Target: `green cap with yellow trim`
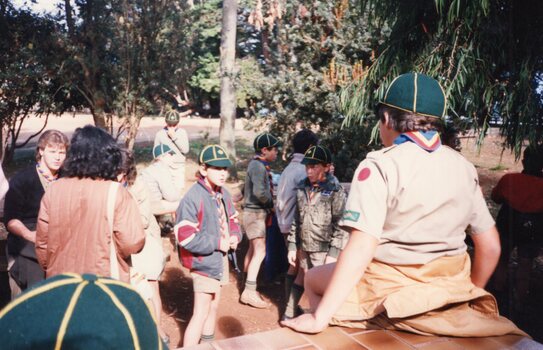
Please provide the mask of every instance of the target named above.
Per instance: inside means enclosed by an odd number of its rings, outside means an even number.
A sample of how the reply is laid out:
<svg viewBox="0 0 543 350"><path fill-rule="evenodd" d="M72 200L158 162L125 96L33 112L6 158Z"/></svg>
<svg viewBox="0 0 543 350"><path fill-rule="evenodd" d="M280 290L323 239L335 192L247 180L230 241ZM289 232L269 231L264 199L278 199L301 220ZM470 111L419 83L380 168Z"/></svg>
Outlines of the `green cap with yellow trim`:
<svg viewBox="0 0 543 350"><path fill-rule="evenodd" d="M281 143L278 138L277 139L274 135L267 133L262 133L255 138L253 145L256 152L260 152L263 148L268 148L277 147L281 146Z"/></svg>
<svg viewBox="0 0 543 350"><path fill-rule="evenodd" d="M13 300L0 311L0 344L6 349L147 349L168 349L159 337L156 324L147 305L140 295L129 285L119 281L92 275L64 274L55 276L37 284Z"/></svg>
<svg viewBox="0 0 543 350"><path fill-rule="evenodd" d="M199 164L206 164L211 166L220 167L229 167L233 165L229 158L225 150L221 146L213 144L215 145L209 145L204 147L200 153L198 158L199 160Z"/></svg>
<svg viewBox="0 0 543 350"><path fill-rule="evenodd" d="M173 110L168 111L165 116L165 120L166 124L170 126L174 126L178 124L180 120L180 116L178 112L177 111L172 109Z"/></svg>
<svg viewBox="0 0 543 350"><path fill-rule="evenodd" d="M446 103L444 91L438 81L424 74L410 72L396 77L389 86L383 100L378 103L381 104L425 116L440 118L444 116L446 108Z"/></svg>
<svg viewBox="0 0 543 350"><path fill-rule="evenodd" d="M313 146L308 149L304 155L302 162L302 164L328 164L332 163L332 155L329 149L320 145L316 145L318 146Z"/></svg>

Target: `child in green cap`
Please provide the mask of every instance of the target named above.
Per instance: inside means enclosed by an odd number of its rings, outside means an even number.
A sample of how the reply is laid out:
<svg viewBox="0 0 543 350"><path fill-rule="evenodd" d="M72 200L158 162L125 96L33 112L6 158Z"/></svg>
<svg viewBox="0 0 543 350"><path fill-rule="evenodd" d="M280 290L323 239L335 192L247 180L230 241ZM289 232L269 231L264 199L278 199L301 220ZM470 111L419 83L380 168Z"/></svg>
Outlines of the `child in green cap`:
<svg viewBox="0 0 543 350"><path fill-rule="evenodd" d="M229 282L229 274L227 252L231 249L235 250L242 237L237 218L238 214L231 199L229 192L223 187L228 177L228 168L231 162L223 148L218 145L208 145L199 154L198 181L190 188L181 201L177 213L177 223L174 229L176 239L180 247L179 251L181 263L190 270L193 279L194 299L194 305L193 314L184 334L183 346L189 346L197 344L201 341L211 341L214 337L217 310L220 297L221 286Z"/></svg>
<svg viewBox="0 0 543 350"><path fill-rule="evenodd" d="M266 228L270 225L274 207L273 194L273 185L270 168L270 164L276 160L280 143L279 139L268 133L264 133L257 136L254 141L255 157L249 162L244 190L244 202L243 225L249 241L249 248L244 260L244 271L247 275L244 289L240 297L240 302L256 308L267 308L270 304L265 301L257 291L257 277L266 253L265 239L266 235Z"/></svg>
<svg viewBox="0 0 543 350"><path fill-rule="evenodd" d="M484 288L498 261L500 250L498 234L480 188L476 168L456 151L442 144L439 133L445 111L445 94L437 81L424 74L408 73L398 77L392 82L378 108L380 135L384 148L368 154L358 167L353 178L341 225L350 231L350 239L336 263L320 266L308 271L305 280L305 291L313 312L281 323L300 332L316 333L321 331L329 324L365 329L376 328L403 330L426 335L441 335L467 337L482 337L509 334L526 335L511 322L499 315L495 300ZM475 250L472 262L466 251L465 230L469 226Z"/></svg>
<svg viewBox="0 0 543 350"><path fill-rule="evenodd" d="M288 238L288 260L291 266L295 266L298 257L299 263L298 274L292 286L283 318L287 319L295 316L298 303L304 291L303 287L305 272L313 267L335 262L347 239L347 232L338 225L343 213L346 199L346 194L336 177L330 173L332 158L331 152L325 147L318 145L309 148L305 153L301 163L305 165L307 177L298 184L296 195L296 206L294 212L294 218Z"/></svg>

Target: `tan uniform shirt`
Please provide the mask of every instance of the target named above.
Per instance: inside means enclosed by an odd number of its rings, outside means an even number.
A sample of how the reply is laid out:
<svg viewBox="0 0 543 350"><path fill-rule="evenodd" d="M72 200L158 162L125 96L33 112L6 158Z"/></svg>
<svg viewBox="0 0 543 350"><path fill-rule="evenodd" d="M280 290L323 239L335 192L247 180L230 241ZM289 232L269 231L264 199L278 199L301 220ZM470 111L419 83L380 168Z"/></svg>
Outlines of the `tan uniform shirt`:
<svg viewBox="0 0 543 350"><path fill-rule="evenodd" d="M464 241L466 228L471 224L472 234L482 233L491 228L494 223L480 189L476 169L462 155L446 146L442 146L433 152L427 152L410 141L378 151L369 153L366 159L362 161L355 172L341 225L361 231L376 237L380 242L375 255L375 259L390 264L424 264L443 256L451 256L463 253L467 249Z"/></svg>

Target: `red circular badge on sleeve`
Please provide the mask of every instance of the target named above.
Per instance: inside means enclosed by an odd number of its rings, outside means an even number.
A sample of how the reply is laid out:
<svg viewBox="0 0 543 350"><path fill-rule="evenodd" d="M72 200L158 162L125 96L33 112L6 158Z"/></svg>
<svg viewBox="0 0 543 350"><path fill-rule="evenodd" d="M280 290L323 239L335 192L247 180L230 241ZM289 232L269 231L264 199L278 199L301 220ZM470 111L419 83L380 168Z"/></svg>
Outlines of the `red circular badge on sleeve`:
<svg viewBox="0 0 543 350"><path fill-rule="evenodd" d="M363 168L359 173L357 179L358 177L358 181L363 181L370 177L371 172L370 169L366 167L367 168Z"/></svg>

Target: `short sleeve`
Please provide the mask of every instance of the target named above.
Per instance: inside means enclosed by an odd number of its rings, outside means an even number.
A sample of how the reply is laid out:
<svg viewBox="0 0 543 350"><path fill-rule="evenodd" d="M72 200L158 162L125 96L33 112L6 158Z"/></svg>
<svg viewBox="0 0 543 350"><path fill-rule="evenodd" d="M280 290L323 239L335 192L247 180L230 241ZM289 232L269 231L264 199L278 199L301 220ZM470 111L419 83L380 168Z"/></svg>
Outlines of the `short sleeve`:
<svg viewBox="0 0 543 350"><path fill-rule="evenodd" d="M473 207L471 219L469 223L472 229L470 233L475 234L482 233L488 231L495 223L490 213L482 192L482 191L479 185L475 190Z"/></svg>
<svg viewBox="0 0 543 350"><path fill-rule="evenodd" d="M387 211L387 188L385 178L374 160L365 159L358 167L353 178L342 219L340 220L339 225L345 228L349 228L361 231L371 235L379 239L382 234Z"/></svg>

